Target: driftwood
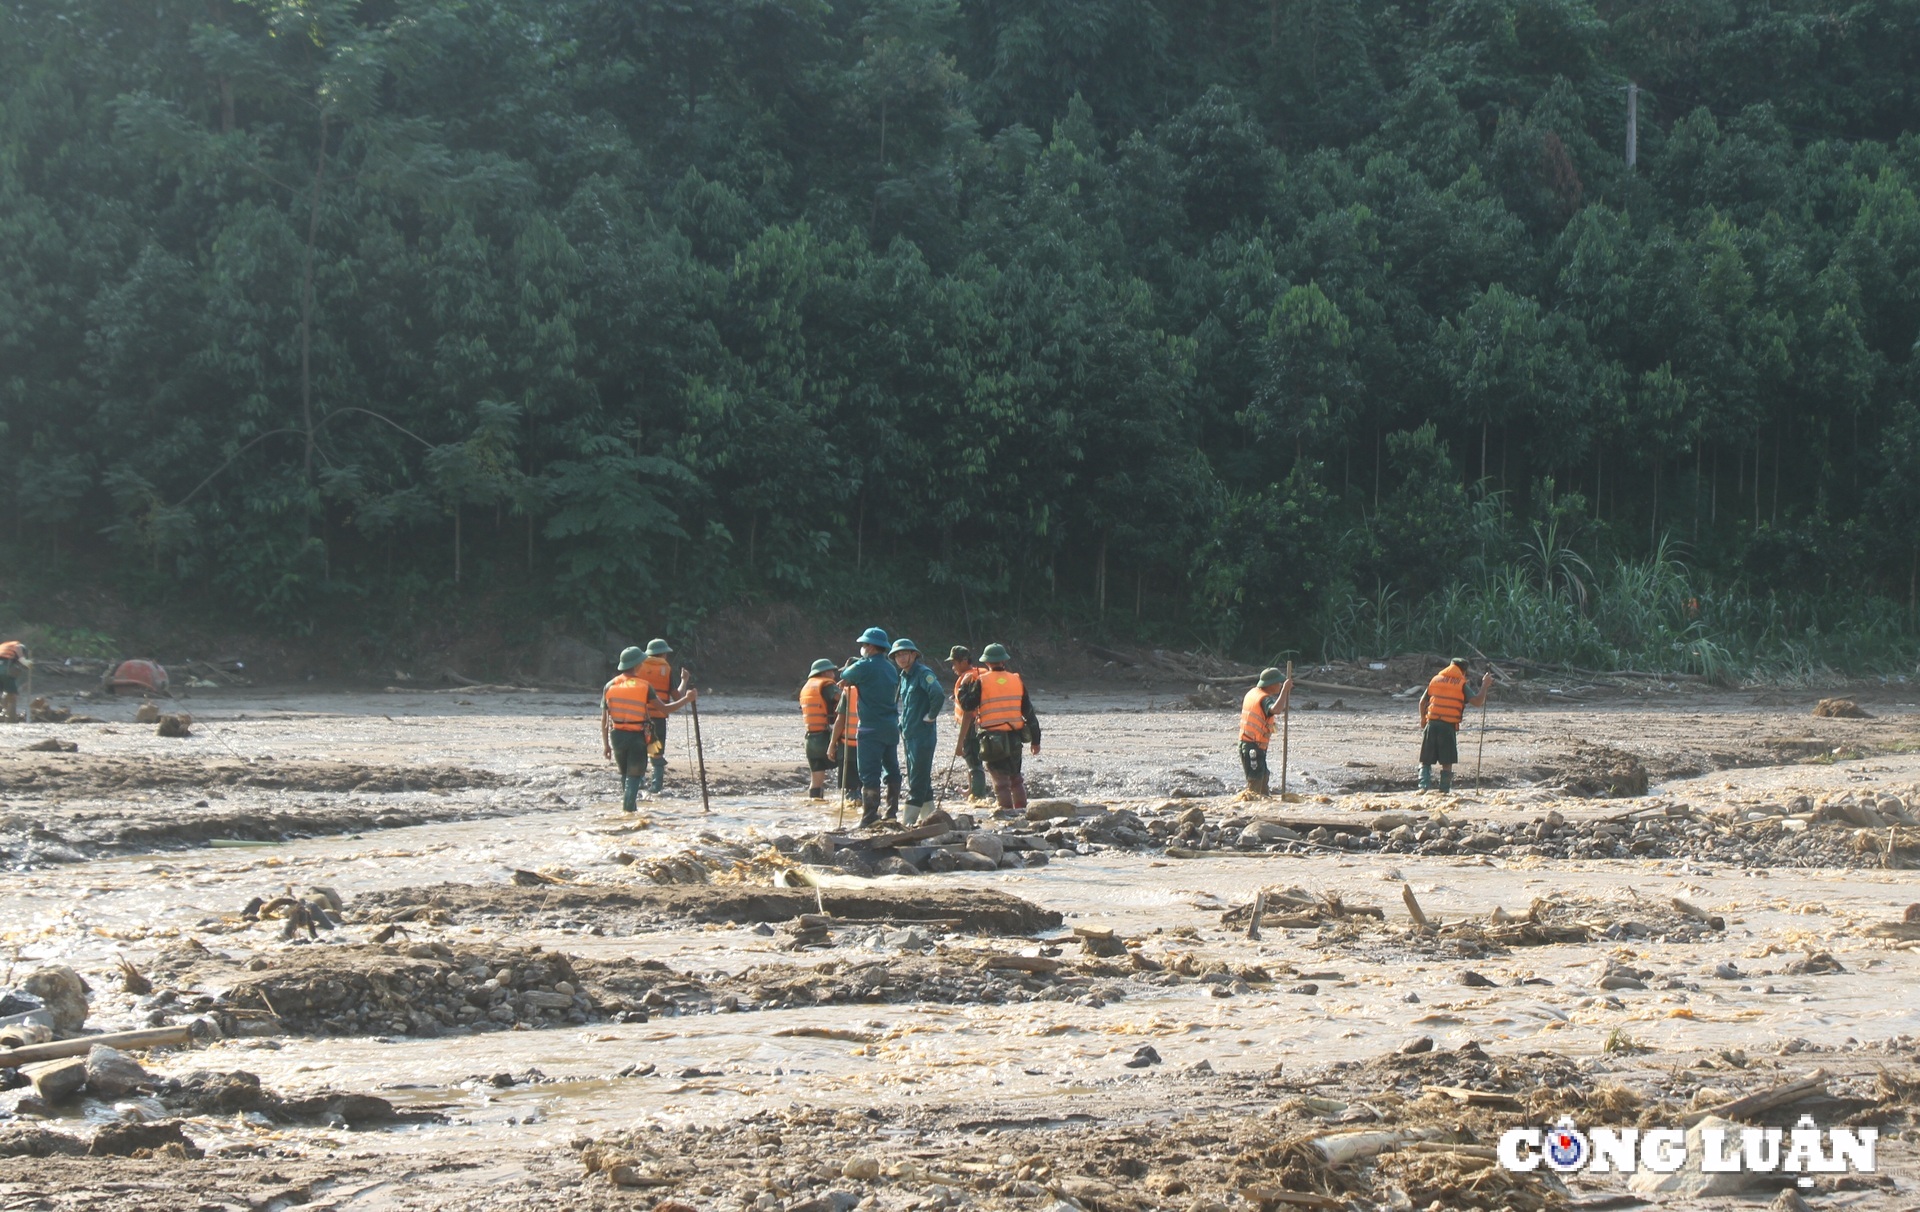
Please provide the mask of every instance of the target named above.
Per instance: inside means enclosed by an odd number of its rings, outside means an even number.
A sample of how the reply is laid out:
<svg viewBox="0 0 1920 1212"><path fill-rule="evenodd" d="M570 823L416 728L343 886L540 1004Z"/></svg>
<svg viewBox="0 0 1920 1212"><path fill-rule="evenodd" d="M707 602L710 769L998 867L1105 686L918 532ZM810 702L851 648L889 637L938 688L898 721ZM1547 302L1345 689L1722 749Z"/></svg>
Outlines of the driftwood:
<svg viewBox="0 0 1920 1212"><path fill-rule="evenodd" d="M986 955L982 961L985 968L997 970L1010 970L1043 975L1057 971L1062 965L1061 960L1042 956Z"/></svg>
<svg viewBox="0 0 1920 1212"><path fill-rule="evenodd" d="M1454 1139L1457 1135L1450 1130L1434 1127L1400 1129L1353 1131L1317 1138L1308 1143L1331 1165L1341 1165L1363 1160L1420 1142L1430 1142Z"/></svg>
<svg viewBox="0 0 1920 1212"><path fill-rule="evenodd" d="M1423 911L1409 883L1403 885L1403 901L1416 927L1422 930L1429 930L1433 928Z"/></svg>
<svg viewBox="0 0 1920 1212"><path fill-rule="evenodd" d="M192 1041L192 1029L186 1025L180 1025L78 1037L74 1039L30 1045L0 1052L0 1068L16 1068L25 1064L85 1055L95 1046L104 1046L124 1051L184 1045Z"/></svg>
<svg viewBox="0 0 1920 1212"><path fill-rule="evenodd" d="M1747 1095L1717 1106L1688 1113L1680 1118L1680 1126L1691 1127L1709 1117L1718 1117L1734 1121L1753 1116L1812 1097L1826 1093L1826 1084L1829 1074L1824 1068L1818 1068L1802 1078Z"/></svg>

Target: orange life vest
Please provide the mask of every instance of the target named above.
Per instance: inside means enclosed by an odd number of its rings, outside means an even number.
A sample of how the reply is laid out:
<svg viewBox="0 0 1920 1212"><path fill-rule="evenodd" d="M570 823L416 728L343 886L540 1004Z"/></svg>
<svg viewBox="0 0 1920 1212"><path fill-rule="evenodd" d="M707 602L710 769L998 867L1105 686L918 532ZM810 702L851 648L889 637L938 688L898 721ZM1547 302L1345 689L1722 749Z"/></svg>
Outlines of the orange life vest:
<svg viewBox="0 0 1920 1212"><path fill-rule="evenodd" d="M609 681L603 692L603 702L616 731L647 731L650 703L656 695L652 685L639 677L622 674Z"/></svg>
<svg viewBox="0 0 1920 1212"><path fill-rule="evenodd" d="M660 701L649 707L651 719L665 719L668 714L664 705L671 692L671 674L670 663L665 657L653 656L643 661L635 671L635 675L648 683L657 692Z"/></svg>
<svg viewBox="0 0 1920 1212"><path fill-rule="evenodd" d="M831 713L823 693L823 688L832 681L832 674L810 676L798 693L807 732L819 732L829 730Z"/></svg>
<svg viewBox="0 0 1920 1212"><path fill-rule="evenodd" d="M1424 715L1426 721L1442 721L1456 726L1461 723L1468 700L1466 675L1457 666L1449 665L1431 678L1426 692L1428 700Z"/></svg>
<svg viewBox="0 0 1920 1212"><path fill-rule="evenodd" d="M1240 741L1265 747L1268 743L1272 732L1272 718L1265 706L1265 700L1279 692L1268 687L1256 686L1248 691L1243 699L1241 714Z"/></svg>
<svg viewBox="0 0 1920 1212"><path fill-rule="evenodd" d="M1021 675L1009 671L989 668L980 674L981 698L976 717L977 726L984 731L1015 731L1024 727L1025 720L1021 704L1025 693Z"/></svg>
<svg viewBox="0 0 1920 1212"><path fill-rule="evenodd" d="M0 660L9 661L19 660L25 650L22 642L15 640L13 641L0 642Z"/></svg>
<svg viewBox="0 0 1920 1212"><path fill-rule="evenodd" d="M965 711L961 706L959 700L961 688L969 683L978 681L980 675L982 671L980 666L974 666L965 672L957 675L954 690L954 711L956 726L964 723Z"/></svg>
<svg viewBox="0 0 1920 1212"><path fill-rule="evenodd" d="M857 687L849 685L842 688L841 712L845 721L840 742L849 747L858 746L857 734L859 723L858 705L859 692Z"/></svg>

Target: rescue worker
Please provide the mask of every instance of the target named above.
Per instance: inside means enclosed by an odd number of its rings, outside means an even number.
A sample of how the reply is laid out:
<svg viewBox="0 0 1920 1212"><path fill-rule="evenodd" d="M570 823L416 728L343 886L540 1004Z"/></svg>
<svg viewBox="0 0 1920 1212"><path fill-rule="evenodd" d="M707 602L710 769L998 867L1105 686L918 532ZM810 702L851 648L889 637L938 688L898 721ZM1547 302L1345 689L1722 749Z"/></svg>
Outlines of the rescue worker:
<svg viewBox="0 0 1920 1212"><path fill-rule="evenodd" d="M1279 669L1270 667L1262 671L1255 686L1243 696L1239 738L1239 752L1248 792L1260 796L1268 796L1270 773L1267 760L1268 748L1273 728L1273 716L1289 711L1293 680Z"/></svg>
<svg viewBox="0 0 1920 1212"><path fill-rule="evenodd" d="M0 717L9 722L18 722L17 707L20 691L19 678L31 662L27 649L22 641L10 640L0 643Z"/></svg>
<svg viewBox="0 0 1920 1212"><path fill-rule="evenodd" d="M838 681L838 669L830 659L815 660L798 695L806 728L805 749L810 778L809 799L817 801L824 800L824 786L827 773L834 765L830 755L834 728L842 697Z"/></svg>
<svg viewBox="0 0 1920 1212"><path fill-rule="evenodd" d="M897 708L906 767L907 791L903 823L909 827L917 823L923 812L931 812L934 802L932 769L937 741L937 718L945 703L945 691L938 677L924 661L912 640L903 637L893 643L888 654L900 672Z"/></svg>
<svg viewBox="0 0 1920 1212"><path fill-rule="evenodd" d="M990 776L997 801L1003 809L1025 811L1027 798L1022 768L1021 742L1028 742L1032 756L1040 755L1042 732L1021 675L1005 668L1011 656L1002 644L987 644L980 657L987 667L963 687L956 688L956 700L966 712L965 724L980 732L980 754Z"/></svg>
<svg viewBox="0 0 1920 1212"><path fill-rule="evenodd" d="M639 665L638 676L652 685L659 698L650 709L649 729L651 734L651 774L650 793L657 795L662 792L667 764L665 753L667 737L667 716L678 709L679 705L689 700L683 697L677 700L670 699L673 685L670 657L673 651L665 639L655 638L646 645L645 660ZM687 690L684 669L681 690Z"/></svg>
<svg viewBox="0 0 1920 1212"><path fill-rule="evenodd" d="M856 704L858 719L854 735L863 811L862 826L871 826L880 819L880 794L884 774L889 819L897 818L902 781L898 762L898 718L899 670L887 657L891 640L881 628L871 627L856 640L860 655L841 669L841 683L858 693Z"/></svg>
<svg viewBox="0 0 1920 1212"><path fill-rule="evenodd" d="M954 687L954 712L958 737L956 753L967 765L969 772L969 794L973 800L985 800L988 796L987 778L980 754L980 742L978 730L966 726L966 710L960 705L959 690L964 683L977 679L982 668L974 663L970 649L956 645L951 648L948 660L956 679Z"/></svg>
<svg viewBox="0 0 1920 1212"><path fill-rule="evenodd" d="M1452 767L1458 760L1457 733L1467 708L1483 705L1492 680L1491 670L1483 674L1478 696L1468 699L1468 667L1465 658L1456 657L1431 679L1419 702L1423 734L1420 756L1419 789L1426 790L1433 786L1432 767L1437 764L1440 768L1438 787L1443 792L1450 792Z"/></svg>
<svg viewBox="0 0 1920 1212"><path fill-rule="evenodd" d="M614 761L623 778L623 811L635 813L650 754L656 751L651 726L653 719L694 700L697 692L690 687L677 700L665 701L651 681L639 675L636 667L642 665L645 654L639 647L627 647L620 655L617 674L603 689L601 728L604 755Z"/></svg>

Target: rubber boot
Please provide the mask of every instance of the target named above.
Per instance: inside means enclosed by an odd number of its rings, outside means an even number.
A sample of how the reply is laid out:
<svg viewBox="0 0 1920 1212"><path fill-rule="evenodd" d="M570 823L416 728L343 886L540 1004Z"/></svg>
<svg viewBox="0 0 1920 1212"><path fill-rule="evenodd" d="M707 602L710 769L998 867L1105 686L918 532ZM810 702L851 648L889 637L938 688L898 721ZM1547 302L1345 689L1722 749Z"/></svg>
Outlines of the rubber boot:
<svg viewBox="0 0 1920 1212"><path fill-rule="evenodd" d="M1028 800L1023 773L1014 773L1011 777L1013 796L1013 805L1016 810L1024 813L1028 805Z"/></svg>
<svg viewBox="0 0 1920 1212"><path fill-rule="evenodd" d="M1430 789L1433 784L1431 765L1421 765L1418 788L1423 791Z"/></svg>
<svg viewBox="0 0 1920 1212"><path fill-rule="evenodd" d="M860 823L861 827L870 827L879 821L881 794L879 789L874 787L862 787L863 815Z"/></svg>
<svg viewBox="0 0 1920 1212"><path fill-rule="evenodd" d="M975 768L970 770L970 798L974 800L987 800L990 794L986 774L983 768Z"/></svg>
<svg viewBox="0 0 1920 1212"><path fill-rule="evenodd" d="M1011 812L1016 809L1015 795L1012 776L1001 771L989 769L988 774L992 784L993 793L1000 807Z"/></svg>
<svg viewBox="0 0 1920 1212"><path fill-rule="evenodd" d="M652 758L651 763L651 778L650 791L654 794L660 794L663 788L667 762L664 758Z"/></svg>
<svg viewBox="0 0 1920 1212"><path fill-rule="evenodd" d="M930 813L932 806L909 802L905 806L901 816L901 822L906 828L911 828L918 824L923 814Z"/></svg>
<svg viewBox="0 0 1920 1212"><path fill-rule="evenodd" d="M895 820L899 819L899 814L901 799L902 781L898 776L885 779L887 807L886 819Z"/></svg>
<svg viewBox="0 0 1920 1212"><path fill-rule="evenodd" d="M1442 793L1450 793L1452 788L1452 771L1443 769L1439 775L1439 788Z"/></svg>
<svg viewBox="0 0 1920 1212"><path fill-rule="evenodd" d="M826 797L825 792L823 787L814 787L809 789L808 797L810 801L824 801Z"/></svg>
<svg viewBox="0 0 1920 1212"><path fill-rule="evenodd" d="M630 813L637 811L636 801L641 788L642 782L641 778L634 776L624 776L623 781L623 811Z"/></svg>

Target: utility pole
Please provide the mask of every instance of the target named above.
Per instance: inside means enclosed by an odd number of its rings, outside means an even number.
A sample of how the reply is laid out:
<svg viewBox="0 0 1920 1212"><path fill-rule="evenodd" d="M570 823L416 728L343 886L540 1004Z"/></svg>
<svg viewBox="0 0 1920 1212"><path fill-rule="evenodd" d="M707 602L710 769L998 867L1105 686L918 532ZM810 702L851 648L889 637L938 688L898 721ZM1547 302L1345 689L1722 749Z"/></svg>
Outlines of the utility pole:
<svg viewBox="0 0 1920 1212"><path fill-rule="evenodd" d="M1636 82L1626 86L1627 102L1627 117L1625 155L1626 164L1629 169L1635 168L1637 161L1637 101L1639 88Z"/></svg>

